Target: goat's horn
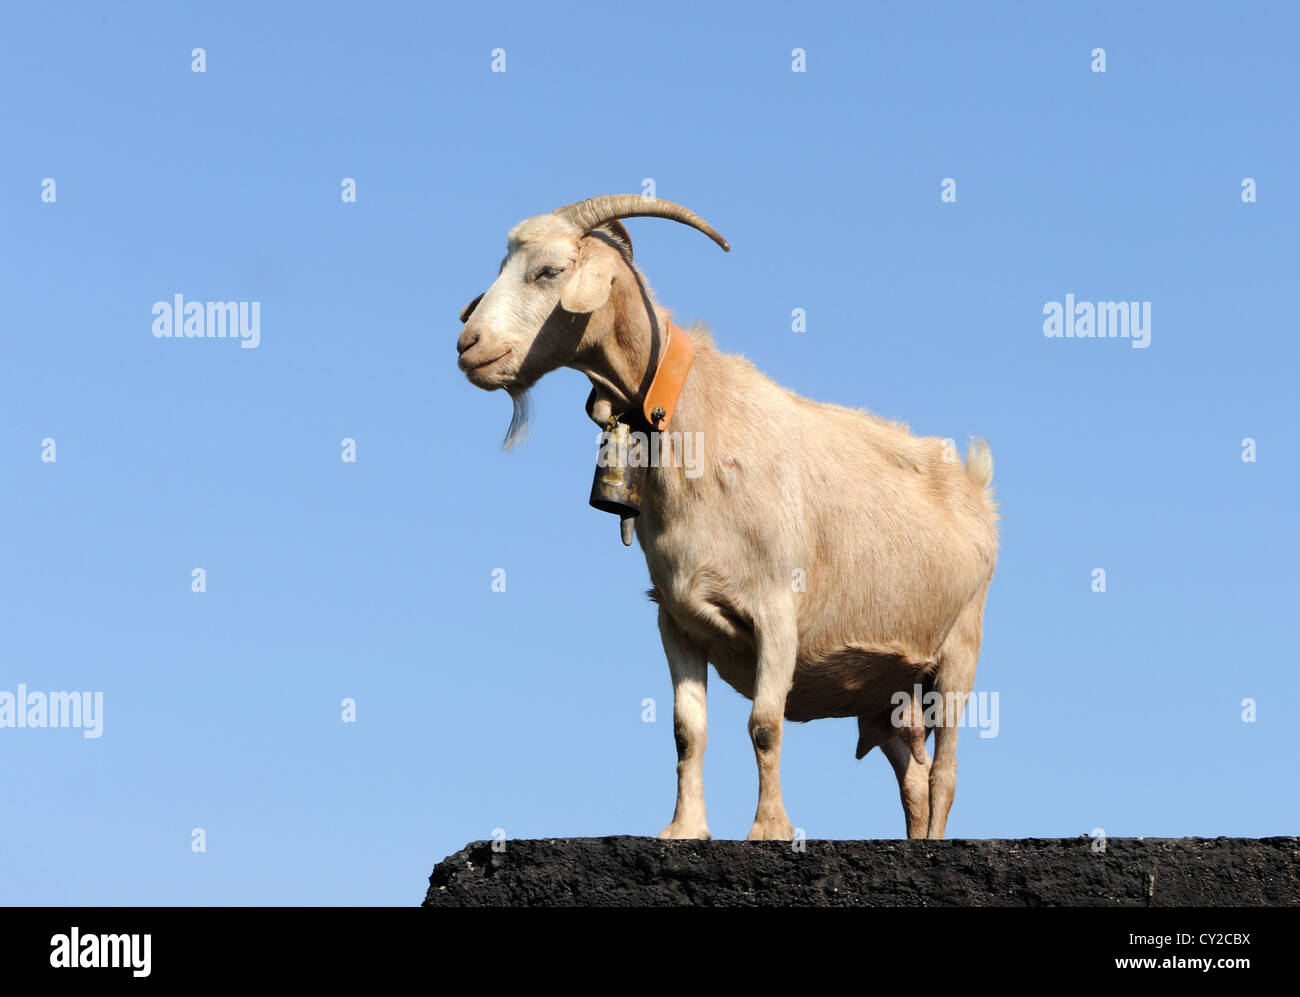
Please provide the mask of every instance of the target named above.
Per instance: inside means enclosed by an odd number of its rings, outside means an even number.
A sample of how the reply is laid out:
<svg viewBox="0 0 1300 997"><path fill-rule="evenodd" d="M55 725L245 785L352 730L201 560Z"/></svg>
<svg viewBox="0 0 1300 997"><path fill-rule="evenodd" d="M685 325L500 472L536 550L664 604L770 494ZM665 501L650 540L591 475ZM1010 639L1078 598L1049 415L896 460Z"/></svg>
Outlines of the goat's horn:
<svg viewBox="0 0 1300 997"><path fill-rule="evenodd" d="M611 220L632 217L659 217L677 221L700 231L729 253L729 243L714 228L693 212L677 204L664 200L636 195L619 195L605 195L573 203L556 209L554 213L579 226L584 232L588 232Z"/></svg>

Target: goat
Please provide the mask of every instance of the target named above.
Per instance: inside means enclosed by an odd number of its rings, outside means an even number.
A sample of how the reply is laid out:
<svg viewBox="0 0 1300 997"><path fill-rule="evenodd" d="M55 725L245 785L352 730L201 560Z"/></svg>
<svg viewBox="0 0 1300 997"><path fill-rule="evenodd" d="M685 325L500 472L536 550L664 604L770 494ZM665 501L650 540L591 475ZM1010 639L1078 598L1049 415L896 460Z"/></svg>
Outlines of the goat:
<svg viewBox="0 0 1300 997"><path fill-rule="evenodd" d="M941 439L914 437L906 427L854 409L808 400L772 382L741 357L720 352L701 325L682 331L656 302L633 259L631 239L619 219L654 215L695 227L728 251L727 241L697 215L673 203L637 195L611 195L581 201L516 224L495 282L460 313L459 366L474 386L508 391L516 406L507 445L526 423L526 391L544 375L563 366L583 372L593 384L586 412L601 427L621 419L662 432L668 449L679 431L702 441L701 472L689 477L677 461L665 460L649 471L634 530L647 562L673 688L678 787L675 814L660 838L709 838L702 784L708 666L754 704L748 726L759 771L759 799L749 839L791 839L794 831L782 801L779 772L784 720L857 717L857 758L879 745L896 773L909 837L942 838L955 791L957 720L973 687L985 600L996 562L998 515L992 492L993 459L983 440L972 441L965 466ZM651 411L646 400L666 356L686 350L689 367L675 399ZM938 718L911 694L919 686L925 703L937 692L950 709ZM934 729L934 759L927 755L926 738Z"/></svg>

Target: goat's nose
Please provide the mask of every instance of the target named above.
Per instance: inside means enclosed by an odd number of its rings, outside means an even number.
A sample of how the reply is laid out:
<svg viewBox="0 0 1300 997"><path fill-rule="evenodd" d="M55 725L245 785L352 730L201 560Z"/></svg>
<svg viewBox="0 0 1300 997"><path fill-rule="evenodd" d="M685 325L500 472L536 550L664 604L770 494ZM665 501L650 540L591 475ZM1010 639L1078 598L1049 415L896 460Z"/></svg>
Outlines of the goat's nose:
<svg viewBox="0 0 1300 997"><path fill-rule="evenodd" d="M480 337L479 333L466 328L461 334L458 340L457 346L458 354L462 354L473 347L478 341Z"/></svg>

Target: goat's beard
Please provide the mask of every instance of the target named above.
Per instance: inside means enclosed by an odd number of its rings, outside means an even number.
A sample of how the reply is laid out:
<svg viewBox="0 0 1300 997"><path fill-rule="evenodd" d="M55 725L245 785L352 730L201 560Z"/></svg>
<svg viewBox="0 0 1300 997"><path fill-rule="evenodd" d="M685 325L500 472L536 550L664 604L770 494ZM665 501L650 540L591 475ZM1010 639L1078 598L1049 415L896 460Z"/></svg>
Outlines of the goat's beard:
<svg viewBox="0 0 1300 997"><path fill-rule="evenodd" d="M512 387L506 389L512 400L513 410L510 424L502 445L503 449L510 450L528 436L531 406L527 387L516 388Z"/></svg>

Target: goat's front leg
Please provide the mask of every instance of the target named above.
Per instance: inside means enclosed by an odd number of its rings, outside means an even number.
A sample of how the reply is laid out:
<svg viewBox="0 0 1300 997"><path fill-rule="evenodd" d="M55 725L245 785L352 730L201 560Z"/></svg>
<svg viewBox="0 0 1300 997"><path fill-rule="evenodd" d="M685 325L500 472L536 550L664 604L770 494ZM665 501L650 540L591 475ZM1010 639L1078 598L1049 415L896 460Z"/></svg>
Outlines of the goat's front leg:
<svg viewBox="0 0 1300 997"><path fill-rule="evenodd" d="M711 838L705 815L705 803L702 782L702 763L707 737L707 710L706 706L707 660L703 650L685 636L661 607L659 614L659 627L672 678L674 691L674 736L676 745L678 786L676 809L672 823L658 834L660 838Z"/></svg>
<svg viewBox="0 0 1300 997"><path fill-rule="evenodd" d="M757 659L752 712L748 726L758 766L759 796L755 820L748 836L748 840L792 840L793 828L784 808L780 779L780 762L786 699L793 682L797 652L797 626L793 612L766 614L756 622Z"/></svg>

